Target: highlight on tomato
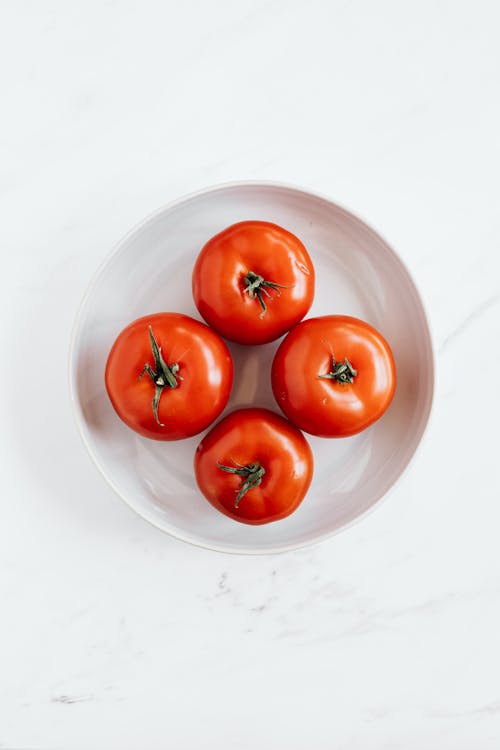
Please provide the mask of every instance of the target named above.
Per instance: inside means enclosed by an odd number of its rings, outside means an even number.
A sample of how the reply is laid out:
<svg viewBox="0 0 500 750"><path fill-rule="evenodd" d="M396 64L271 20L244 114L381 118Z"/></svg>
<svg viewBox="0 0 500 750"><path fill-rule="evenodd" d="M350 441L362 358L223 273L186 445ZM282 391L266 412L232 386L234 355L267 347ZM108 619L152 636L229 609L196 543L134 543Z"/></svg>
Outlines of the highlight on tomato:
<svg viewBox="0 0 500 750"><path fill-rule="evenodd" d="M108 356L105 373L105 385L112 404L117 414L129 427L145 437L158 440L175 440L190 437L207 428L220 414L228 402L233 380L233 363L226 345L218 335L204 324L186 315L175 313L157 313L135 320L119 334Z"/></svg>
<svg viewBox="0 0 500 750"><path fill-rule="evenodd" d="M203 438L196 451L194 464L196 480L203 495L217 509L234 520L253 525L264 524L282 519L294 512L307 493L313 475L313 456L308 442L299 430L284 418L269 410L257 408L235 410L219 422Z"/></svg>
<svg viewBox="0 0 500 750"><path fill-rule="evenodd" d="M305 247L295 235L278 225L261 221L243 221L227 228L209 240L200 252L193 269L192 286L194 301L202 317L220 334L230 340L243 344L260 344L272 341L283 335L306 315L313 301L315 278L313 264Z"/></svg>
<svg viewBox="0 0 500 750"><path fill-rule="evenodd" d="M396 373L394 360L389 344L377 330L367 323L354 317L337 315L307 319L293 329L280 344L273 361L271 376L273 392L277 403L289 419L306 432L320 437L343 437L353 435L365 429L381 417L390 405L396 388Z"/></svg>

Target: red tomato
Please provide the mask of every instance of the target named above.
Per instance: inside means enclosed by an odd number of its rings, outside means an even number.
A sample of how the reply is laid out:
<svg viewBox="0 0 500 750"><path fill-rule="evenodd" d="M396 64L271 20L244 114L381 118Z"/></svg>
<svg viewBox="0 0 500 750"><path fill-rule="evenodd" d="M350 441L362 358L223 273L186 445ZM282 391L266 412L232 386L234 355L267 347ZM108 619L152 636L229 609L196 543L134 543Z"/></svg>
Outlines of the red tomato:
<svg viewBox="0 0 500 750"><path fill-rule="evenodd" d="M311 450L302 433L285 419L266 409L242 409L233 412L218 423L202 440L195 455L195 474L200 490L214 507L235 520L254 525L267 523L281 519L292 513L302 501L310 485L313 471L313 459Z"/></svg>
<svg viewBox="0 0 500 750"><path fill-rule="evenodd" d="M228 339L244 344L262 344L279 338L304 317L312 304L314 293L314 271L311 259L301 241L288 231L274 224L260 221L245 221L231 226L209 240L199 254L193 271L192 284L194 301L202 317L219 333Z"/></svg>
<svg viewBox="0 0 500 750"><path fill-rule="evenodd" d="M382 416L393 398L396 382L395 365L389 345L378 331L368 324L353 317L334 315L308 319L292 330L278 348L272 367L272 388L277 402L288 418L304 431L322 437L340 437L352 435L366 428Z"/></svg>
<svg viewBox="0 0 500 750"><path fill-rule="evenodd" d="M118 415L129 427L144 436L158 440L174 440L194 435L207 428L223 410L229 398L233 380L233 363L227 347L217 334L201 323L185 315L174 313L158 313L135 320L121 332L113 345L106 364L105 379L107 392Z"/></svg>

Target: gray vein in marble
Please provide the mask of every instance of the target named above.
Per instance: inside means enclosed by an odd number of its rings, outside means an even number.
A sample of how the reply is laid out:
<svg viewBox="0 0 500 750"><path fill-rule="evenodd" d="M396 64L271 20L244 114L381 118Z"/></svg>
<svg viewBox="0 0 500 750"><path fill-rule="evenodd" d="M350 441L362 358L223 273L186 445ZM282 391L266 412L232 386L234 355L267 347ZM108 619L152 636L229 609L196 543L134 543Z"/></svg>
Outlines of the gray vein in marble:
<svg viewBox="0 0 500 750"><path fill-rule="evenodd" d="M228 575L226 571L223 571L220 576L219 580L217 584L217 591L214 596L214 598L218 598L224 596L226 596L232 593L232 591L227 582Z"/></svg>
<svg viewBox="0 0 500 750"><path fill-rule="evenodd" d="M454 339L466 330L473 323L484 315L500 301L500 291L499 291L479 305L468 315L462 320L460 324L456 327L447 335L439 348L439 353L443 353Z"/></svg>
<svg viewBox="0 0 500 750"><path fill-rule="evenodd" d="M51 699L51 702L56 703L62 704L69 705L77 703L90 701L94 699L92 695L72 695L62 694L55 696Z"/></svg>
<svg viewBox="0 0 500 750"><path fill-rule="evenodd" d="M375 610L366 605L361 603L346 607L341 605L328 609L328 615L336 618L336 628L332 631L300 639L296 637L299 633L292 631L289 627L288 618L283 618L283 629L276 633L275 640L292 639L301 645L305 645L309 643L329 643L347 638L370 635L375 631L387 630L397 621L407 617L432 615L447 607L486 596L490 598L499 595L499 588L489 588L478 591L456 591L434 597L419 603L401 607ZM294 606L295 612L300 612L303 608L303 602ZM314 596L309 599L311 606L318 600L314 591ZM345 623L337 619L347 617L351 618L351 623ZM325 599L332 599L326 594Z"/></svg>
<svg viewBox="0 0 500 750"><path fill-rule="evenodd" d="M445 710L433 711L432 715L437 718L450 718L465 717L479 715L486 715L495 716L500 714L500 700L495 701L472 708L456 711Z"/></svg>
<svg viewBox="0 0 500 750"><path fill-rule="evenodd" d="M279 597L276 595L269 596L262 604L250 608L248 611L254 613L261 614L269 609L274 602L279 601Z"/></svg>

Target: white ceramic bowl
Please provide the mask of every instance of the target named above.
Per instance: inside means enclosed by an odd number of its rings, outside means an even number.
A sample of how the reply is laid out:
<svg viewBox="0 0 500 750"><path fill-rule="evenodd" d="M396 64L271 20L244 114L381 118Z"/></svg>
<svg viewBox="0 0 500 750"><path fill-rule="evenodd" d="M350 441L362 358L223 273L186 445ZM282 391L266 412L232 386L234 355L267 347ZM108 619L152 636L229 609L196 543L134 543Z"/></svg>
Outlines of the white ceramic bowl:
<svg viewBox="0 0 500 750"><path fill-rule="evenodd" d="M430 414L434 385L434 362L430 332L419 294L405 266L385 241L355 216L323 197L291 187L275 184L240 183L212 188L181 199L152 214L121 241L96 274L80 308L74 332L70 358L71 391L77 422L89 453L111 486L134 510L157 527L184 541L219 551L246 553L273 553L300 547L331 535L363 515L383 497L404 471L420 442ZM112 408L104 388L104 367L111 345L122 328L136 317L159 311L178 311L199 318L191 296L191 272L195 258L207 239L234 222L249 219L272 221L292 231L304 242L315 264L317 282L315 299L310 316L339 313L360 317L379 329L391 345L395 357L398 381L395 397L387 413L364 433L350 438L329 440L308 436L315 457L315 474L309 493L297 511L285 520L262 526L241 525L218 513L198 492L193 475L193 456L201 435L184 441L159 443L138 436L119 420ZM229 344L235 363L235 384L226 412L242 406L258 405L278 411L270 388L270 366L278 342L256 348Z"/></svg>

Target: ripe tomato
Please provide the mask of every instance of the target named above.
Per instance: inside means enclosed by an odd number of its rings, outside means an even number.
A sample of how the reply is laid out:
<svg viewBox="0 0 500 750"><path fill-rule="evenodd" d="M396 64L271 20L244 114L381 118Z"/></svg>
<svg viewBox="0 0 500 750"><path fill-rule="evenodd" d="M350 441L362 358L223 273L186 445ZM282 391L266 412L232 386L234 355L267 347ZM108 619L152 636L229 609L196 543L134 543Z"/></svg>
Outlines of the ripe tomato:
<svg viewBox="0 0 500 750"><path fill-rule="evenodd" d="M278 348L272 366L272 388L277 402L288 418L304 431L322 437L340 437L352 435L368 427L384 413L393 398L396 381L394 360L389 346L380 333L367 323L353 317L332 315L305 320L291 331Z"/></svg>
<svg viewBox="0 0 500 750"><path fill-rule="evenodd" d="M107 392L118 415L129 427L146 437L158 440L174 440L194 435L207 428L222 411L229 397L233 380L233 363L227 347L217 334L201 323L185 315L174 313L158 313L135 320L121 332L113 345L106 364L105 381Z"/></svg>
<svg viewBox="0 0 500 750"><path fill-rule="evenodd" d="M253 408L234 411L218 423L202 440L195 454L195 474L200 490L214 507L235 520L254 525L267 523L281 519L292 513L302 501L310 485L313 471L313 459L311 450L303 434L285 419L268 410Z"/></svg>
<svg viewBox="0 0 500 750"><path fill-rule="evenodd" d="M200 252L193 271L192 286L195 304L203 318L219 333L228 339L244 344L262 344L279 338L304 317L312 304L314 293L314 271L311 259L301 241L288 231L274 224L260 221L244 221L231 226L209 240Z"/></svg>

